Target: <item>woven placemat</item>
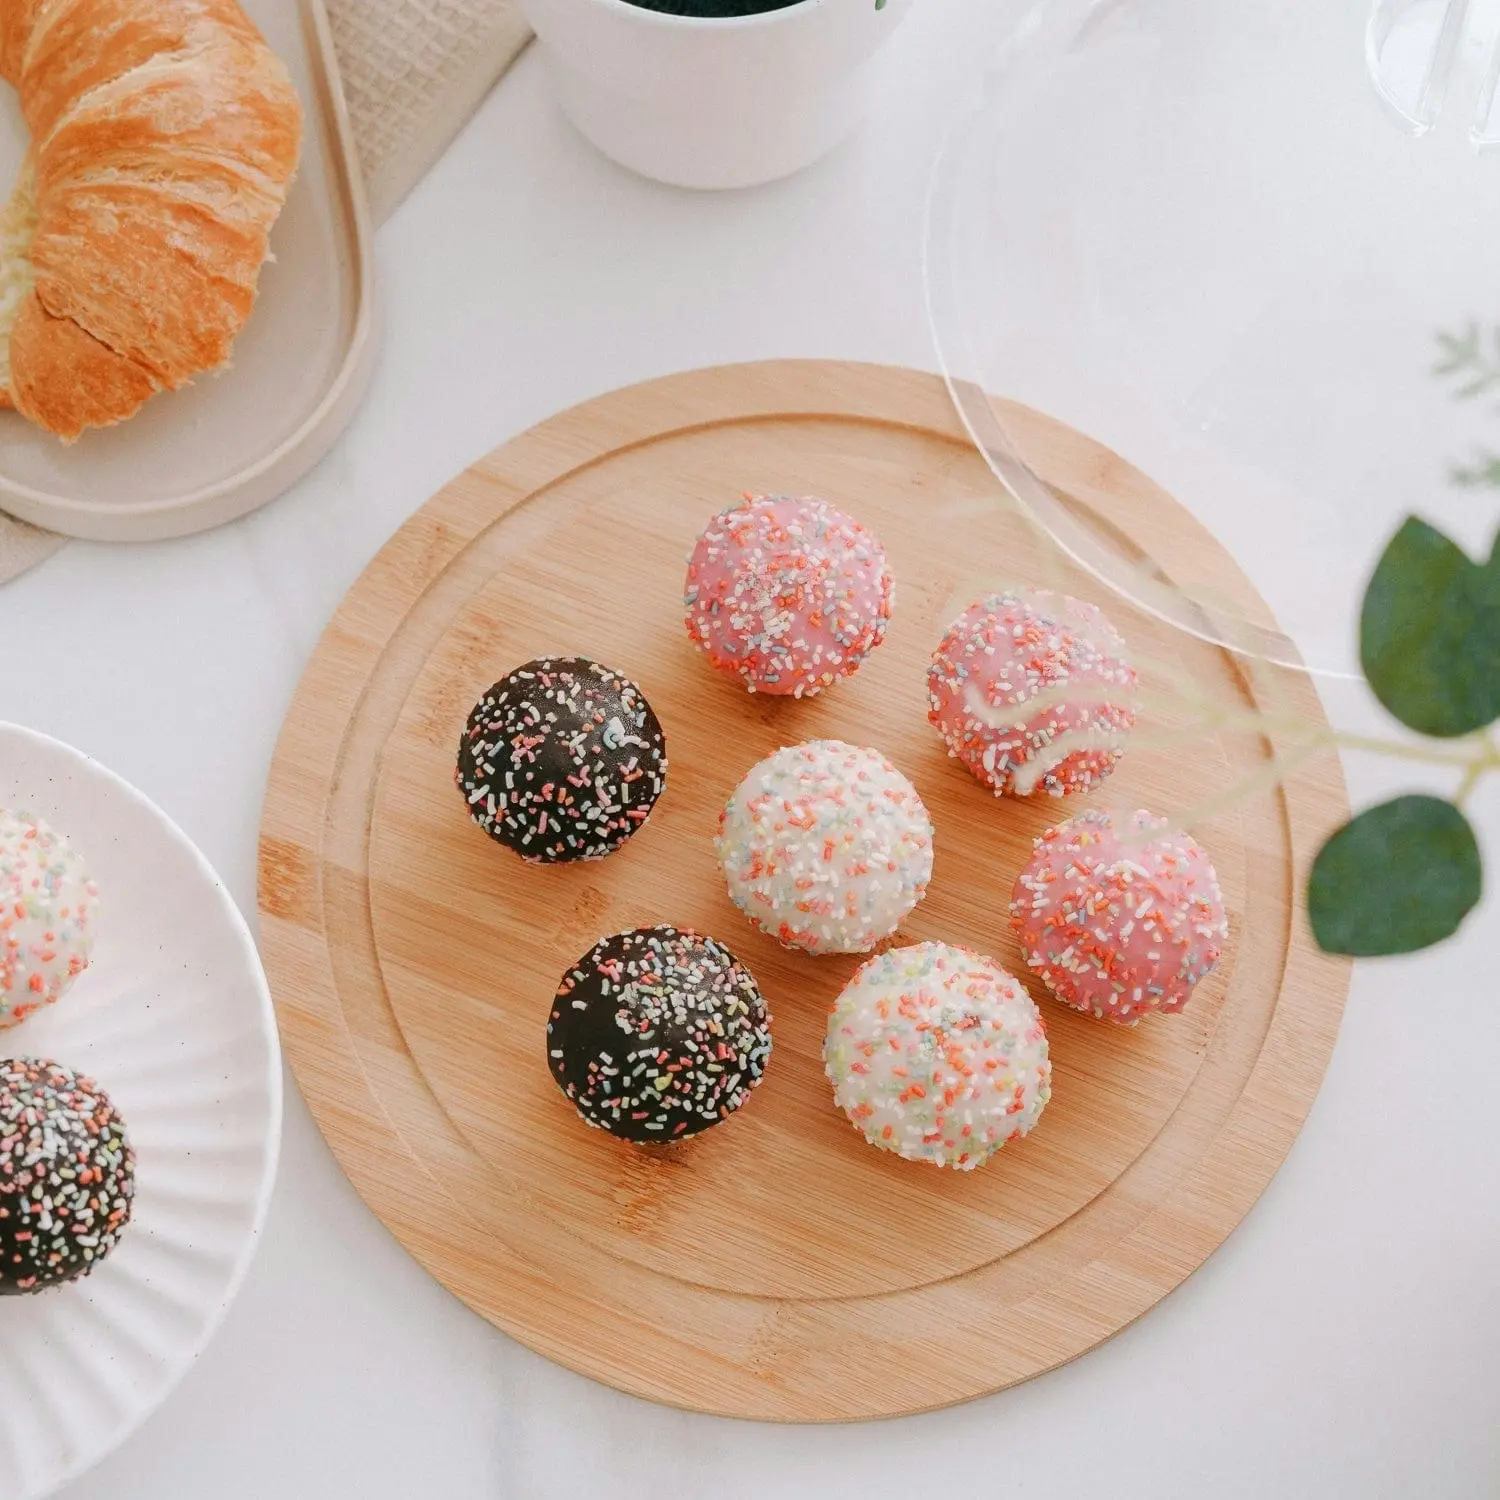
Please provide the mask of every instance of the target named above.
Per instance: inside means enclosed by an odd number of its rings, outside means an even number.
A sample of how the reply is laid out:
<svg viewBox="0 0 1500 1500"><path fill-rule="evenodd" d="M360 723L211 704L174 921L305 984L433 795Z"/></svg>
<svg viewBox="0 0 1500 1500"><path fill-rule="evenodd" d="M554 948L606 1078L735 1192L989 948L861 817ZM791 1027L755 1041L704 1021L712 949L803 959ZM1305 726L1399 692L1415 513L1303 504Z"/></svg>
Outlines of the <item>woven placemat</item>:
<svg viewBox="0 0 1500 1500"><path fill-rule="evenodd" d="M41 563L65 544L68 538L36 527L0 512L0 584L7 582Z"/></svg>
<svg viewBox="0 0 1500 1500"><path fill-rule="evenodd" d="M514 0L325 0L338 54L343 83L374 220L379 225L428 170L490 89L526 45L531 33Z"/></svg>
<svg viewBox="0 0 1500 1500"><path fill-rule="evenodd" d="M382 223L428 170L526 44L531 34L514 0L325 0L374 223ZM67 539L0 514L0 585L29 570L62 547Z"/></svg>

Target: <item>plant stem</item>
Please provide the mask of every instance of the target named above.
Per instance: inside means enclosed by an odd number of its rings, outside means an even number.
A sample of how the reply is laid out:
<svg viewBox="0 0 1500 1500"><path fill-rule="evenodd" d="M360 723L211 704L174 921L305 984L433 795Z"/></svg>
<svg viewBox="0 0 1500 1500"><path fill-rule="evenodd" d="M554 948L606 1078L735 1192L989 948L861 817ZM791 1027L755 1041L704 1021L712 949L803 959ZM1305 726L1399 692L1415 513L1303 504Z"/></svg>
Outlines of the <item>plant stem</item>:
<svg viewBox="0 0 1500 1500"><path fill-rule="evenodd" d="M1500 768L1500 745L1485 731L1465 738L1457 743L1474 745L1477 754L1441 749L1413 741L1355 734L1316 726L1299 717L1234 707L1204 698L1188 698L1188 706L1197 712L1184 724L1133 737L1134 743L1159 747L1198 739L1214 732L1239 730L1261 736L1282 735L1299 745L1332 745L1340 748L1462 770L1464 796L1486 773ZM971 691L967 704L977 718L996 728L1018 728L1040 710L1077 701L1078 687L1065 683L1046 688L1016 704L1000 708L986 704L981 695ZM1164 712L1181 705L1181 697L1175 700L1139 689L1110 692L1109 700L1121 706ZM1080 748L1070 742L1067 749Z"/></svg>
<svg viewBox="0 0 1500 1500"><path fill-rule="evenodd" d="M1462 808L1486 772L1500 767L1500 748L1490 732L1486 731L1479 737L1483 753L1470 764L1453 798L1454 804Z"/></svg>
<svg viewBox="0 0 1500 1500"><path fill-rule="evenodd" d="M1188 829L1212 817L1241 799L1278 785L1299 765L1322 747L1324 742L1315 739L1304 742L1277 756L1230 788L1197 804L1180 816L1179 821Z"/></svg>
<svg viewBox="0 0 1500 1500"><path fill-rule="evenodd" d="M1399 741L1333 732L1331 738L1342 747L1403 759L1461 768L1476 779L1487 771L1500 766L1500 755L1496 755L1493 746L1483 748L1478 756L1457 755Z"/></svg>

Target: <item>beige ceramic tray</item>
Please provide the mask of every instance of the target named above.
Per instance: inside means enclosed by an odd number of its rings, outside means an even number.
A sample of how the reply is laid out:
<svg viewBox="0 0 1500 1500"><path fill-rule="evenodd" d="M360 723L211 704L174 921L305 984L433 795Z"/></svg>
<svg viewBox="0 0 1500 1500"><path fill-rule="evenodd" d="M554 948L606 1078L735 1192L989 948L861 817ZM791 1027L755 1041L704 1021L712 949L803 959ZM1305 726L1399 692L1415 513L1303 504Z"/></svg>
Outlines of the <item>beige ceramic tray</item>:
<svg viewBox="0 0 1500 1500"><path fill-rule="evenodd" d="M271 240L275 259L264 270L256 313L237 343L232 367L183 391L155 399L137 418L113 430L90 433L69 448L10 413L0 413L0 510L69 535L105 540L145 540L187 534L221 524L273 500L316 463L334 442L360 400L372 355L369 221L322 0L244 0L246 9L286 62L305 107L307 127L301 171ZM8 192L26 141L13 93L0 84L0 176Z"/></svg>

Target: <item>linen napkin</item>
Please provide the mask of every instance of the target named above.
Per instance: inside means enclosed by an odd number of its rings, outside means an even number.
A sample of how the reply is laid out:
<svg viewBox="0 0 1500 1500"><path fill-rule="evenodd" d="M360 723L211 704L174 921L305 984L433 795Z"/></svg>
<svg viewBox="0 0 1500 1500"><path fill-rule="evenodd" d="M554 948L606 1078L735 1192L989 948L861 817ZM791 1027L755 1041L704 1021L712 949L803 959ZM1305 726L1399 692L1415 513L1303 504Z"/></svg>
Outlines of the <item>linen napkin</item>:
<svg viewBox="0 0 1500 1500"><path fill-rule="evenodd" d="M383 222L439 157L499 77L506 71L532 35L513 0L325 0L358 154L375 224ZM0 513L0 585L36 566L65 544L67 539Z"/></svg>

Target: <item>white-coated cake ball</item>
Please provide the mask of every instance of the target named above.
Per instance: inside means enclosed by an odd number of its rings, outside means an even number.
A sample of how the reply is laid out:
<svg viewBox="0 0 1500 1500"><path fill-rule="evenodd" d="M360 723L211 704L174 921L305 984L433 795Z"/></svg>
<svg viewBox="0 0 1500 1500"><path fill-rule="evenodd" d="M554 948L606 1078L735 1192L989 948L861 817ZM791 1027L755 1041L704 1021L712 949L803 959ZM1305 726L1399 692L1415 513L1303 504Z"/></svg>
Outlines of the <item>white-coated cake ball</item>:
<svg viewBox="0 0 1500 1500"><path fill-rule="evenodd" d="M82 858L67 839L38 818L0 808L0 1029L18 1024L36 1010L59 999L89 964L98 904L97 891Z"/></svg>
<svg viewBox="0 0 1500 1500"><path fill-rule="evenodd" d="M824 1049L825 1067L839 1105L871 1144L909 1159L967 1171L980 1166L1004 1145L1030 1132L1051 1095L1051 1067L1043 1022L1036 1006L1020 983L993 960L951 945L929 942L887 951L868 960L844 989L830 1018Z"/></svg>
<svg viewBox="0 0 1500 1500"><path fill-rule="evenodd" d="M787 946L815 953L865 952L894 932L924 895L932 872L933 832L928 814L911 782L877 751L824 739L783 748L751 768L721 813L716 845L732 900L757 927Z"/></svg>

